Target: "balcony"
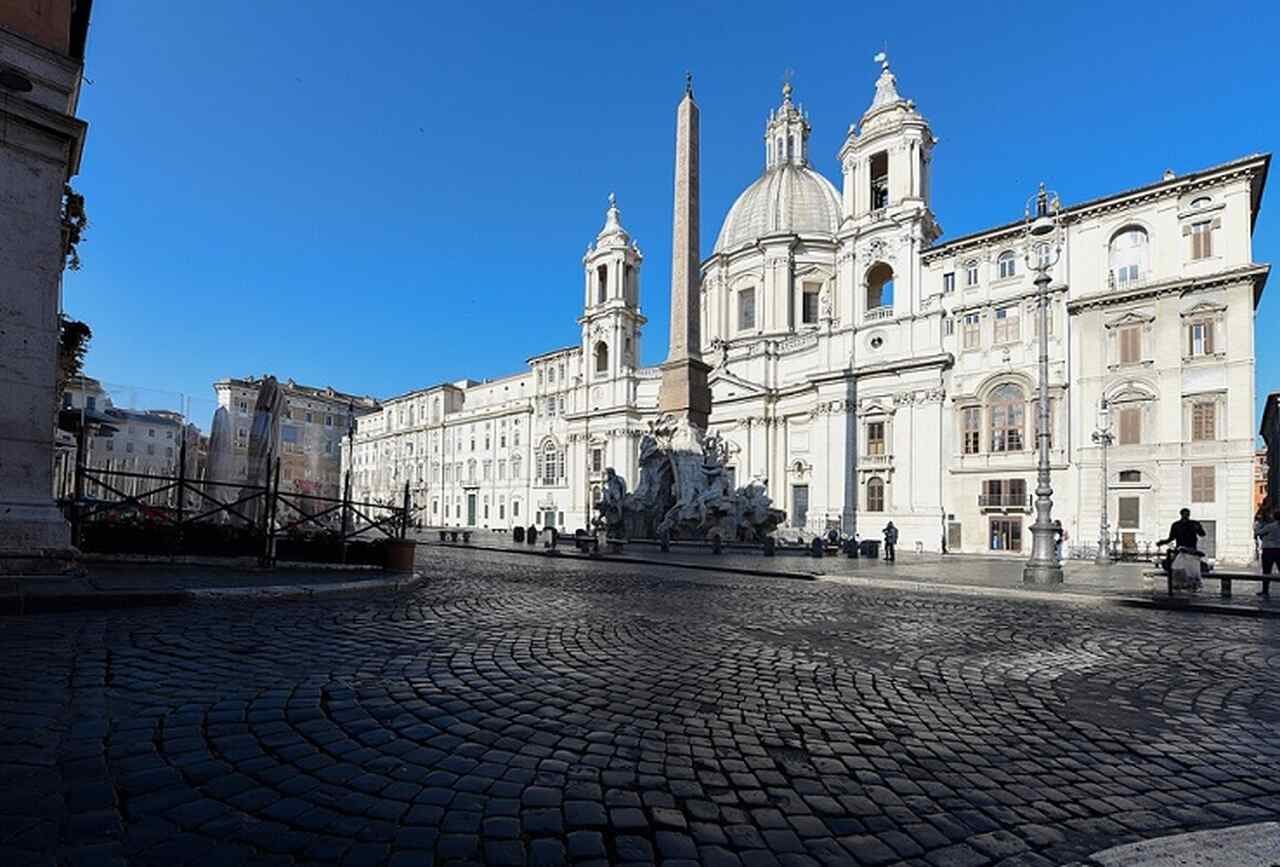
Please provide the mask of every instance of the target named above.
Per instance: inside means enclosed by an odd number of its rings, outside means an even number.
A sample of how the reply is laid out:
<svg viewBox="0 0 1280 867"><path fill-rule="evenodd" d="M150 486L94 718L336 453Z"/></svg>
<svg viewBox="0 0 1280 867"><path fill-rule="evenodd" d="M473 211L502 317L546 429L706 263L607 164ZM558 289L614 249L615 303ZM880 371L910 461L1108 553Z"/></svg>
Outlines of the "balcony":
<svg viewBox="0 0 1280 867"><path fill-rule="evenodd" d="M1034 507L1034 495L1025 493L1006 493L979 494L978 499L979 508L984 511L1001 511L1008 512L1013 511L1030 513Z"/></svg>
<svg viewBox="0 0 1280 867"><path fill-rule="evenodd" d="M1127 291L1145 286L1149 281L1148 275L1128 268L1121 268L1108 271L1108 288L1112 290Z"/></svg>
<svg viewBox="0 0 1280 867"><path fill-rule="evenodd" d="M885 468L892 465L892 456L888 454L870 454L859 456L859 466L863 469L868 469Z"/></svg>
<svg viewBox="0 0 1280 867"><path fill-rule="evenodd" d="M864 315L864 322L870 322L886 320L893 318L893 307L886 305L873 308L866 311Z"/></svg>

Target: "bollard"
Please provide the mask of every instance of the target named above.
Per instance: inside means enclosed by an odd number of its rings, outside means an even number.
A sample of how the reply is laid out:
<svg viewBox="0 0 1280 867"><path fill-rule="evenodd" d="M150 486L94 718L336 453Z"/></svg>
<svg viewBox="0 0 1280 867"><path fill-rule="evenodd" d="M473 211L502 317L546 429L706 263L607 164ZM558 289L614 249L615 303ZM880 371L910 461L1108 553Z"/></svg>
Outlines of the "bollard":
<svg viewBox="0 0 1280 867"><path fill-rule="evenodd" d="M776 542L772 536L764 538L763 547L763 555L767 557L771 557L775 556Z"/></svg>

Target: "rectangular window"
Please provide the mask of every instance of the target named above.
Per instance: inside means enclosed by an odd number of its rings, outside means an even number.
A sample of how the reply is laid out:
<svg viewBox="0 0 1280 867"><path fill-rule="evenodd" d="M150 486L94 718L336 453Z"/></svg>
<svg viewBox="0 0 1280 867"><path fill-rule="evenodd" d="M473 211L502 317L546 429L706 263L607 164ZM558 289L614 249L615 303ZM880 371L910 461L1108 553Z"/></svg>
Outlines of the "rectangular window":
<svg viewBox="0 0 1280 867"><path fill-rule="evenodd" d="M950 294L954 292L955 288L955 272L948 272L943 274L943 294Z"/></svg>
<svg viewBox="0 0 1280 867"><path fill-rule="evenodd" d="M997 344L1017 342L1020 338L1020 325L1019 316L1020 310L1018 306L1009 306L995 310L994 341Z"/></svg>
<svg viewBox="0 0 1280 867"><path fill-rule="evenodd" d="M756 319L755 310L755 293L753 287L739 291L738 296L738 330L747 330L755 328Z"/></svg>
<svg viewBox="0 0 1280 867"><path fill-rule="evenodd" d="M965 265L966 283L966 287L973 287L977 286L979 281L978 276L978 263L975 261Z"/></svg>
<svg viewBox="0 0 1280 867"><path fill-rule="evenodd" d="M943 336L954 336L955 321L953 317L948 317L943 319Z"/></svg>
<svg viewBox="0 0 1280 867"><path fill-rule="evenodd" d="M885 455L885 423L881 421L867 423L867 455Z"/></svg>
<svg viewBox="0 0 1280 867"><path fill-rule="evenodd" d="M1012 508L1022 507L1027 503L1026 483L1025 479L996 479L983 481L983 496L982 505L991 507Z"/></svg>
<svg viewBox="0 0 1280 867"><path fill-rule="evenodd" d="M998 272L1000 280L1010 278L1016 275L1016 258L1014 255L1006 254L999 257L998 262Z"/></svg>
<svg viewBox="0 0 1280 867"><path fill-rule="evenodd" d="M1119 346L1119 359L1121 364L1136 364L1141 362L1141 326L1134 325L1125 327L1119 330L1118 334Z"/></svg>
<svg viewBox="0 0 1280 867"><path fill-rule="evenodd" d="M969 407L964 409L962 421L963 429L963 454L978 454L980 450L981 434L981 407Z"/></svg>
<svg viewBox="0 0 1280 867"><path fill-rule="evenodd" d="M1142 440L1141 421L1141 407L1126 407L1119 410L1118 415L1119 423L1118 444L1125 445L1140 444Z"/></svg>
<svg viewBox="0 0 1280 867"><path fill-rule="evenodd" d="M1216 439L1216 407L1213 402L1201 401L1193 404L1192 411L1192 441L1207 441Z"/></svg>
<svg viewBox="0 0 1280 867"><path fill-rule="evenodd" d="M603 468L603 453L601 448L593 448L591 452L591 464L593 472L600 472Z"/></svg>
<svg viewBox="0 0 1280 867"><path fill-rule="evenodd" d="M1214 333L1213 322L1209 320L1200 320L1191 323L1189 327L1189 356L1205 356L1214 354Z"/></svg>
<svg viewBox="0 0 1280 867"><path fill-rule="evenodd" d="M991 518L990 523L990 532L989 549L995 551L1021 552L1022 548L1022 520L1018 518Z"/></svg>
<svg viewBox="0 0 1280 867"><path fill-rule="evenodd" d="M965 315L962 321L962 326L963 348L967 350L976 350L980 348L980 319L979 314L974 313Z"/></svg>
<svg viewBox="0 0 1280 867"><path fill-rule="evenodd" d="M1119 528L1137 530L1140 526L1140 497L1119 497L1118 502L1118 516Z"/></svg>
<svg viewBox="0 0 1280 867"><path fill-rule="evenodd" d="M818 320L819 287L815 284L810 284L806 283L802 295L802 324L816 324Z"/></svg>
<svg viewBox="0 0 1280 867"><path fill-rule="evenodd" d="M1192 466L1191 471L1191 502L1196 503L1215 503L1216 491L1216 483L1215 468L1211 466Z"/></svg>
<svg viewBox="0 0 1280 867"><path fill-rule="evenodd" d="M1212 221L1203 221L1191 225L1191 260L1199 260L1213 256L1212 241Z"/></svg>

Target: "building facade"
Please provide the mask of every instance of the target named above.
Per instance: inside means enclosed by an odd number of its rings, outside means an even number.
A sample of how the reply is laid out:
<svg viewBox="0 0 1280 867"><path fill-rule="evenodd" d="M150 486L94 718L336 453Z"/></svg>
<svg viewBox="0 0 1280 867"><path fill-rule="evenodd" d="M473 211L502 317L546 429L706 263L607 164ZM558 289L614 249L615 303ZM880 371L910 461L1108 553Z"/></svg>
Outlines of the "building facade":
<svg viewBox="0 0 1280 867"><path fill-rule="evenodd" d="M1024 555L1029 549L1036 464L1038 304L1018 222L946 241L931 208L932 128L884 65L872 101L839 150L839 187L810 164L810 118L793 103L789 84L763 130L762 175L736 199L701 270L701 334L713 400L710 427L730 441L736 482L762 481L789 517L785 532L819 533L833 527L873 537L892 519L906 548ZM1105 486L1112 544L1133 549L1160 538L1185 504L1207 525L1209 551L1225 561L1252 558L1254 315L1269 268L1252 260L1251 236L1270 159L1260 154L1067 207L1063 211L1064 247L1049 288L1051 454L1055 509L1073 546L1097 543L1103 500L1102 453L1091 438L1105 405L1112 433ZM462 381L387 399L381 413L358 418L351 465L359 491L389 498L407 481L428 524L583 527L606 466L636 479L639 438L657 413L658 368L640 367L642 257L611 200L606 222L585 256L580 345L530 358L527 371L489 382Z"/></svg>
<svg viewBox="0 0 1280 867"><path fill-rule="evenodd" d="M79 170L88 125L76 116L91 9L91 0L50 0L38 3L0 0L0 240L0 359L0 391L5 397L0 403L0 573L55 573L70 568L76 552L71 549L69 524L54 502L55 420L58 409L58 359L61 278L67 258L68 228L63 211L67 186Z"/></svg>
<svg viewBox="0 0 1280 867"><path fill-rule="evenodd" d="M278 441L273 445L272 453L280 457L280 491L328 497L341 497L341 440L347 436L356 415L376 411L379 405L374 398L343 393L329 387L319 388L303 385L289 379L278 383L284 397L285 415L279 425ZM247 482L250 432L253 426L255 408L263 377L224 378L214 383L219 413L223 413L230 432L231 459L223 463L217 481L242 484Z"/></svg>

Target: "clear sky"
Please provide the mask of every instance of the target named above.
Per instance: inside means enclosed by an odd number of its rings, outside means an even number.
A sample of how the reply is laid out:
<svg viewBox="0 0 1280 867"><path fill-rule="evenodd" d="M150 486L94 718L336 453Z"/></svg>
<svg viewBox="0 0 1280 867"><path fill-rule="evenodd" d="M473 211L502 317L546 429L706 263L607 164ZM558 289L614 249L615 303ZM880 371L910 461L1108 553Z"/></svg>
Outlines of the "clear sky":
<svg viewBox="0 0 1280 867"><path fill-rule="evenodd" d="M499 376L523 369L527 356L578 341L582 254L603 223L607 194L616 191L624 223L643 250L644 363L660 362L666 351L674 111L690 68L702 114L703 253L709 252L728 206L761 169L763 125L788 68L794 70L795 97L811 113L813 165L838 182L837 151L847 128L869 105L878 68L871 57L886 44L903 95L916 101L940 140L934 154L933 205L948 238L1014 219L1042 177L1070 203L1158 180L1166 167L1185 172L1280 146L1280 72L1275 62L1280 3L1229 3L913 4L910 9L876 4L678 3L351 3L346 0L229 0L219 3L138 2L95 3L80 114L91 124L79 187L92 223L81 252L84 270L66 276L65 308L95 330L87 370L104 381L194 396L193 416L211 403L213 379L263 373L383 397L446 380ZM1273 274L1257 314L1259 395L1280 387L1280 274ZM1254 236L1255 261L1280 263L1280 174L1273 170Z"/></svg>

